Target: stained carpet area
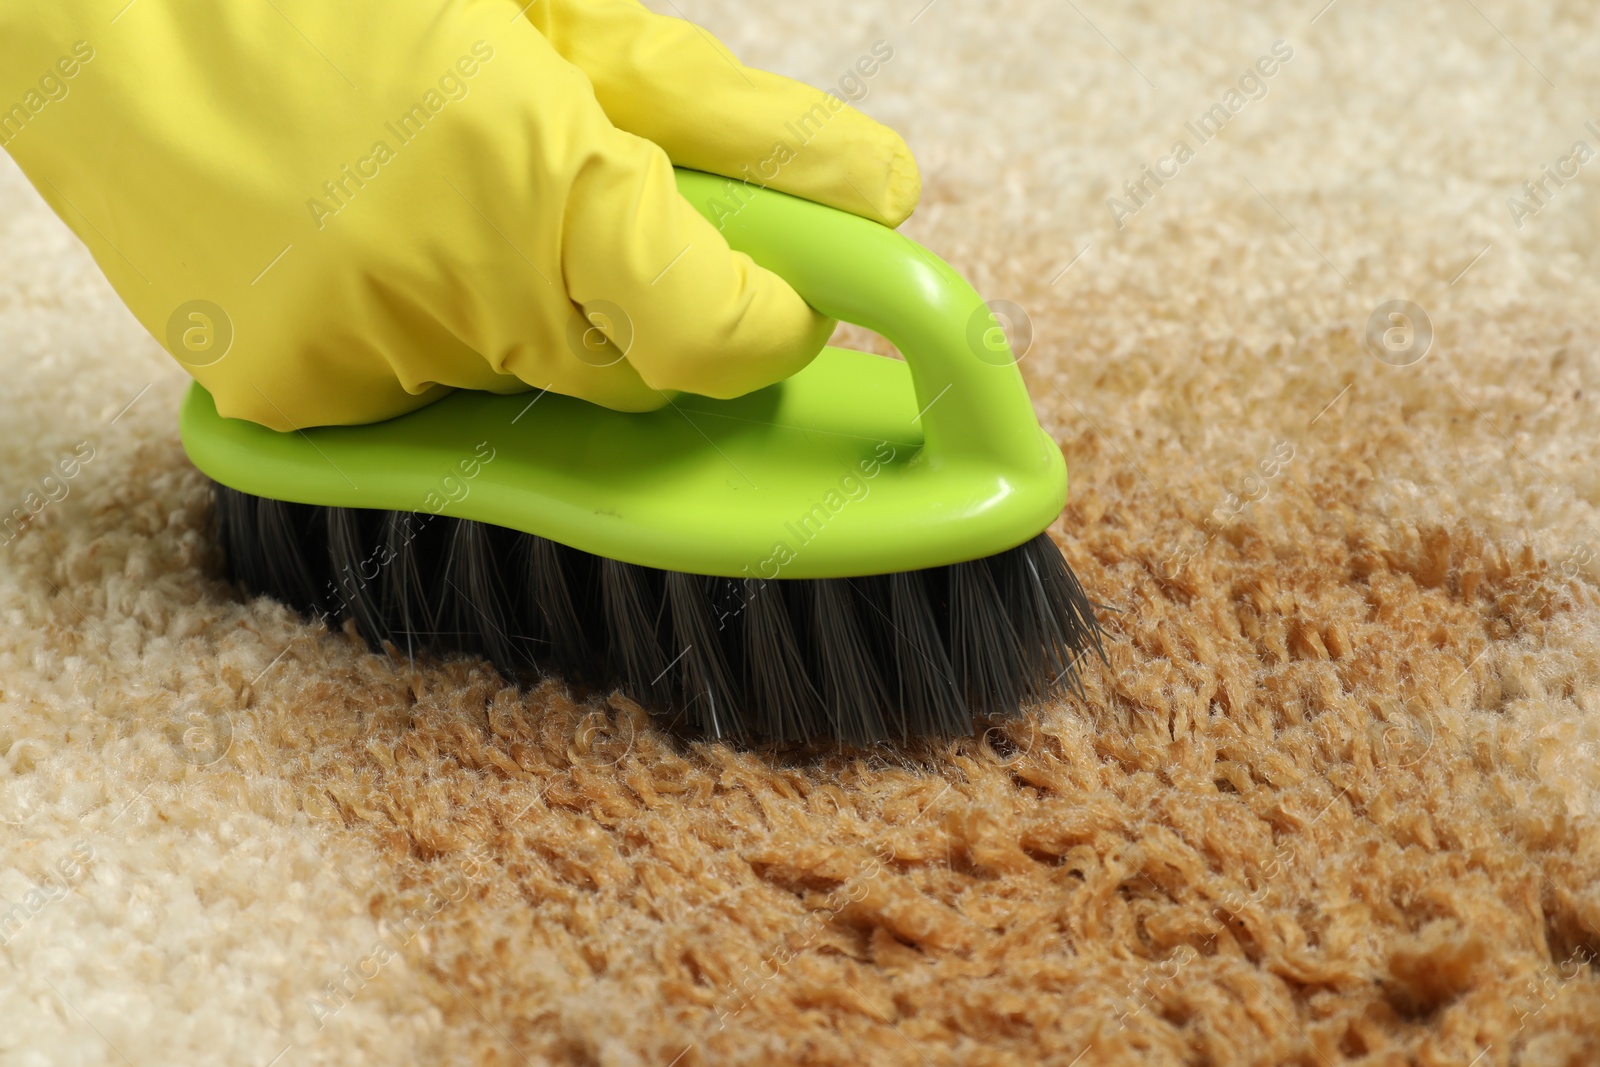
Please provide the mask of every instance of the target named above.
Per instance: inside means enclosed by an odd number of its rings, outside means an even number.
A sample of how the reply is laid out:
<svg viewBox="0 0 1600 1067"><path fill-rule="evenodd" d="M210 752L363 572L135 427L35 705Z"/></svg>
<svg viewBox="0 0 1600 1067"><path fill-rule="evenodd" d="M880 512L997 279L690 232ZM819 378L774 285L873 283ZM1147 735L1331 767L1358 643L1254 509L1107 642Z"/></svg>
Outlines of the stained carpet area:
<svg viewBox="0 0 1600 1067"><path fill-rule="evenodd" d="M7 381L0 505L53 497L0 557L0 1064L937 1064L1586 1065L1600 1061L1600 255L1600 162L1576 161L1575 141L1599 152L1600 15L1591 3L1482 0L1127 4L952 0L764 6L680 0L745 59L830 87L881 39L894 53L866 83L863 109L903 130L924 167L926 199L905 229L1005 302L1040 416L1067 454L1074 496L1052 533L1106 613L1110 663L1085 666L1086 693L947 743L853 751L746 751L673 739L623 699L549 683L519 695L474 661L398 663L224 586L207 535L207 491L175 439L182 375L114 300L92 263L7 161L0 165L0 355ZM1423 310L1406 323L1373 314L1393 299Z"/></svg>

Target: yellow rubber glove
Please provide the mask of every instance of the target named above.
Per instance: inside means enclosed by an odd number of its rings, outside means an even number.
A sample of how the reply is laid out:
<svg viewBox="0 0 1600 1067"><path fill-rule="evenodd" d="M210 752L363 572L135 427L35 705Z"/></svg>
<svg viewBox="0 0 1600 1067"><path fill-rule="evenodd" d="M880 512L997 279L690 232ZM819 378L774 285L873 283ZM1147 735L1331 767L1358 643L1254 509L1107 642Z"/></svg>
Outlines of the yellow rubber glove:
<svg viewBox="0 0 1600 1067"><path fill-rule="evenodd" d="M901 138L828 94L740 63L700 27L625 0L197 0L20 0L0 4L0 140L41 194L81 239L136 317L214 394L220 412L282 429L376 421L423 406L453 387L506 392L545 387L621 410L657 409L675 390L732 397L790 376L818 353L834 325L723 239L675 190L673 163L749 179L898 226L921 192L916 166Z"/></svg>

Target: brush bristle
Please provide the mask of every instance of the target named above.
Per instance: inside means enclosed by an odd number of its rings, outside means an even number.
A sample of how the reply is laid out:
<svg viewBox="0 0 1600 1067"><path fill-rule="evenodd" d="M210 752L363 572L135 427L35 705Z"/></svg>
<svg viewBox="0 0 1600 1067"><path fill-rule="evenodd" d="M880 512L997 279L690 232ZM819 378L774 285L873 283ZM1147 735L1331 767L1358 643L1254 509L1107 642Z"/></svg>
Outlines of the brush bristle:
<svg viewBox="0 0 1600 1067"><path fill-rule="evenodd" d="M750 741L835 741L854 745L969 732L975 718L1011 715L1066 690L1082 694L1078 663L1090 651L1105 659L1102 633L1091 602L1047 533L996 556L942 567L853 579L734 579L670 572L605 559L540 538L470 521L429 515L288 504L216 487L216 532L230 578L308 614L350 620L371 646L410 657L430 651L482 655L510 679L542 671L593 684L620 687L635 699L710 738Z"/></svg>

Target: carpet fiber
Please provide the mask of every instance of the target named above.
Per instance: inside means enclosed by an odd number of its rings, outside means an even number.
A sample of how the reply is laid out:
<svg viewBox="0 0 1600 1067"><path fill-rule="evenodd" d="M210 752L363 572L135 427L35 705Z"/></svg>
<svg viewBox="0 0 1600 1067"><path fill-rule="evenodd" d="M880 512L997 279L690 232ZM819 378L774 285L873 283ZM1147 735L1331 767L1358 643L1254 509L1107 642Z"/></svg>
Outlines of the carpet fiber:
<svg viewBox="0 0 1600 1067"><path fill-rule="evenodd" d="M0 166L0 359L10 385L0 436L0 506L38 512L0 555L0 1064L936 1064L1589 1065L1600 1056L1600 226L1600 11L1590 2L1295 0L1246 11L1211 0L1131 4L952 0L766 5L680 0L745 59L831 87L880 39L893 48L860 106L904 132L925 173L925 202L906 228L1009 310L1040 416L1067 454L1074 497L1052 533L1106 614L1110 664L1085 667L1086 694L948 743L854 751L743 751L673 739L619 696L575 693L557 680L519 695L477 662L396 663L223 585L206 532L208 495L174 433L184 376L117 303L83 251L8 162ZM1391 299L1421 308L1406 321L1372 315Z"/></svg>

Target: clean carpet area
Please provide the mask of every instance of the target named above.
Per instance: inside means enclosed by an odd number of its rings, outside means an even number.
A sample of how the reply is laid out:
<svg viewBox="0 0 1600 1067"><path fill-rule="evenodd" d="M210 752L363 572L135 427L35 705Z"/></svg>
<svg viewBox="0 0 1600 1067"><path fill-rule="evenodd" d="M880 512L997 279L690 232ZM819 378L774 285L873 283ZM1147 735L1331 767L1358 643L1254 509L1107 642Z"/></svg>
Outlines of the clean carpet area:
<svg viewBox="0 0 1600 1067"><path fill-rule="evenodd" d="M1587 2L1299 0L1261 5L927 0L751 6L727 0L663 0L720 36L744 59L829 87L886 41L860 107L903 132L924 169L924 203L905 228L1010 310L1037 411L1068 457L1073 498L1052 533L1104 613L1110 663L1086 662L1083 694L946 743L853 750L742 750L672 737L622 698L548 682L519 694L477 661L394 661L225 585L207 535L208 489L178 446L175 411L187 378L118 304L84 251L7 161L0 164L1 511L37 514L0 535L0 1065L601 1064L931 1064L1592 1065L1600 1060L1600 9Z"/></svg>

